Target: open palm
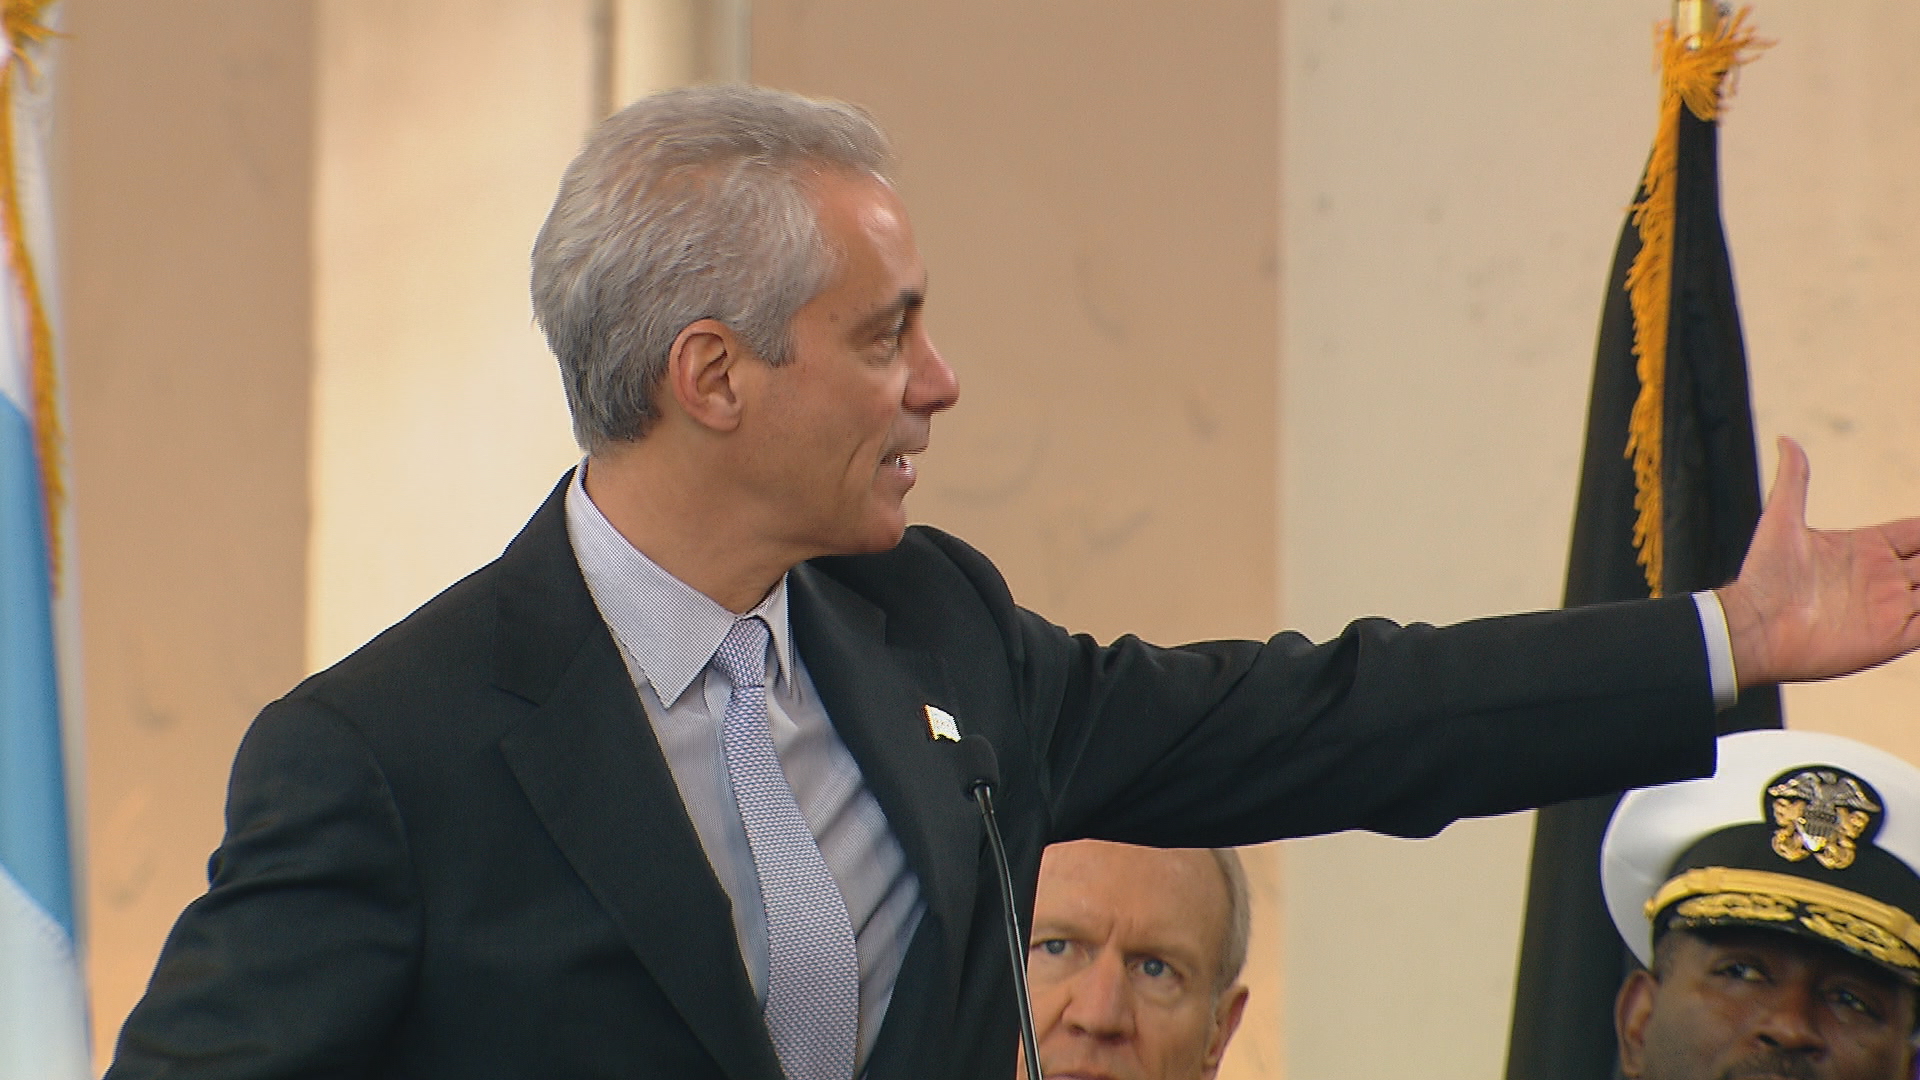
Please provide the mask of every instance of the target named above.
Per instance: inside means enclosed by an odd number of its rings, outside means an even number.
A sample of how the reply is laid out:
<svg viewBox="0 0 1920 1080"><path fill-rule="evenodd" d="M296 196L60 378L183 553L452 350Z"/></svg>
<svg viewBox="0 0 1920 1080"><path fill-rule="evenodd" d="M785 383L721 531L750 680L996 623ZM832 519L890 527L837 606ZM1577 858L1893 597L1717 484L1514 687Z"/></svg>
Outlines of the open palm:
<svg viewBox="0 0 1920 1080"><path fill-rule="evenodd" d="M1726 613L1739 683L1743 686L1830 678L1868 668L1920 648L1920 517L1845 531L1813 530L1804 523L1809 473L1806 453L1793 439L1779 438L1779 462L1774 485L1737 581L1718 592Z"/></svg>

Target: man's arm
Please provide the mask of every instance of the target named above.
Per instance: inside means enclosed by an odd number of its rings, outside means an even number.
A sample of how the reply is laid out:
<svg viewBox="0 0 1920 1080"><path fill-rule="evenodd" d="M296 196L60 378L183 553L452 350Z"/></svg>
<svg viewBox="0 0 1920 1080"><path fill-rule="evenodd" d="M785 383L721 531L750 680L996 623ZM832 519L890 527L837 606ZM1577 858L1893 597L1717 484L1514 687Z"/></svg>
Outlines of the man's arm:
<svg viewBox="0 0 1920 1080"><path fill-rule="evenodd" d="M1920 647L1920 523L1920 517L1846 531L1812 530L1804 523L1809 474L1806 454L1794 440L1779 438L1779 462L1774 485L1737 581L1717 590L1727 621L1737 679L1741 687L1836 677L1872 667Z"/></svg>
<svg viewBox="0 0 1920 1080"><path fill-rule="evenodd" d="M119 1080L165 1075L201 1078L358 1077L395 1020L417 964L420 912L401 823L381 771L357 731L331 711L307 701L282 701L268 706L247 734L236 759L227 810L227 834L210 867L210 891L187 908L170 935L149 988L124 1027L109 1078Z"/></svg>

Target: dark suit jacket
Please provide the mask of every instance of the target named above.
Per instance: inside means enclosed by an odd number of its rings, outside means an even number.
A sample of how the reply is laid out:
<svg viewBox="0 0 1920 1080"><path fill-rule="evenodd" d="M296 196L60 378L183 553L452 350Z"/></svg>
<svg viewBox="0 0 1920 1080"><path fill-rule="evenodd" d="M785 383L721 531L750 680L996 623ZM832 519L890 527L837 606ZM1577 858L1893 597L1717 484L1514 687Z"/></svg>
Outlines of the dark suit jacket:
<svg viewBox="0 0 1920 1080"><path fill-rule="evenodd" d="M585 587L566 538L562 484L502 557L261 713L239 750L230 787L226 838L210 864L211 890L181 915L144 998L125 1026L110 1078L158 1077L779 1077L737 949L727 898L710 870L620 656ZM934 703L995 744L1002 775L999 805L1020 896L1029 905L1044 844L1085 835L1161 845L1219 846L1353 828L1426 836L1453 820L1711 771L1713 715L1698 617L1687 598L1430 628L1364 621L1319 647L1297 636L1160 649L1126 637L1104 648L1017 607L990 562L951 536L918 527L890 554L814 560L790 576L793 634L823 701L897 835L927 903L867 1072L873 1079L1010 1075L1016 1031L998 897L954 743L930 739L923 706Z"/></svg>

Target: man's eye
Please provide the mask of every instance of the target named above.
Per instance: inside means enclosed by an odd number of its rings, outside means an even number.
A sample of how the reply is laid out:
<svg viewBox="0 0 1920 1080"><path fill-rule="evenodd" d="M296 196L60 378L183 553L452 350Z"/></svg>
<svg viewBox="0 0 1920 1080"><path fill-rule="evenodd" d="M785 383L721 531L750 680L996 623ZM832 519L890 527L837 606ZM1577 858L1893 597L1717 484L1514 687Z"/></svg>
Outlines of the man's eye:
<svg viewBox="0 0 1920 1080"><path fill-rule="evenodd" d="M1169 965L1161 959L1149 957L1141 963L1141 971L1151 978L1157 979L1172 973Z"/></svg>
<svg viewBox="0 0 1920 1080"><path fill-rule="evenodd" d="M1070 944L1064 939L1047 939L1034 943L1032 949L1041 951L1051 956L1060 956L1065 954Z"/></svg>
<svg viewBox="0 0 1920 1080"><path fill-rule="evenodd" d="M1873 1003L1851 989L1840 987L1831 991L1829 996L1833 1003L1844 1009L1875 1020L1880 1019L1880 1013Z"/></svg>
<svg viewBox="0 0 1920 1080"><path fill-rule="evenodd" d="M1713 974L1747 982L1759 982L1765 979L1765 973L1757 965L1741 961L1729 961L1712 969Z"/></svg>

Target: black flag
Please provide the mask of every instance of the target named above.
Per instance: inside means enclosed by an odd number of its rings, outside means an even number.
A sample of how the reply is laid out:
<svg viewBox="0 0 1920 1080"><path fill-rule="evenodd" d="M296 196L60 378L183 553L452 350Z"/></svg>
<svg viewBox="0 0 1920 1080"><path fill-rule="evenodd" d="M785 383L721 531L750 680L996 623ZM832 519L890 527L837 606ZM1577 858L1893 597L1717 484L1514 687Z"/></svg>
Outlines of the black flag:
<svg viewBox="0 0 1920 1080"><path fill-rule="evenodd" d="M1670 142L1656 146L1616 252L1600 326L1564 601L1569 606L1656 595L1679 595L1724 584L1736 576L1761 510L1760 487L1746 364L1732 274L1720 216L1716 113L1721 79L1752 41L1737 19L1708 41L1726 59L1719 65L1678 41L1666 45ZM1599 845L1618 796L1605 796L1542 809L1537 816L1506 1080L1611 1080L1616 1076L1612 1002L1631 960L1606 911L1599 879ZM1750 690L1720 718L1722 731L1782 726L1778 691ZM1702 61L1712 80L1705 120L1675 83L1673 64ZM1642 402L1645 352L1664 343L1664 363L1653 370L1655 392ZM1627 452L1637 402L1642 413L1635 455ZM1630 277L1646 279L1637 298L1629 287Z"/></svg>

